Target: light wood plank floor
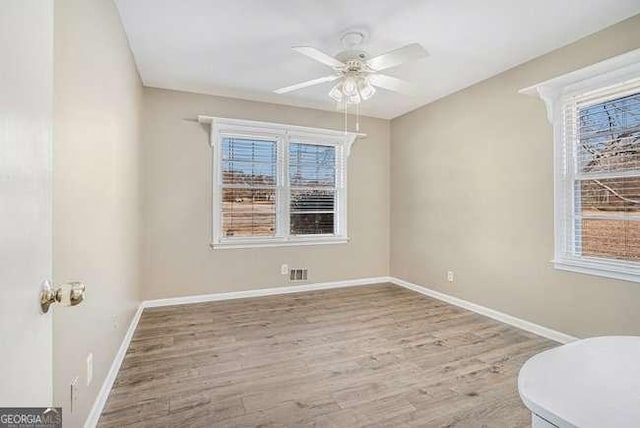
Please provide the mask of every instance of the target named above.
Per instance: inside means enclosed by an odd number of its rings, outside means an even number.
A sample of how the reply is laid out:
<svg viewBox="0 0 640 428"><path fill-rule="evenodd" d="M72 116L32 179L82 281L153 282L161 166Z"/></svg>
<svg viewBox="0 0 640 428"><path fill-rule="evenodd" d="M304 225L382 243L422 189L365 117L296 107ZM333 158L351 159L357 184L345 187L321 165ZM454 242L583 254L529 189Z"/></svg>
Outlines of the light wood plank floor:
<svg viewBox="0 0 640 428"><path fill-rule="evenodd" d="M524 427L530 425L530 416L518 397L516 382L518 370L528 357L558 344L473 313L393 285L386 284L257 298L177 306L145 310L100 420L99 426L202 427L298 426L334 427L384 426L463 427Z"/></svg>

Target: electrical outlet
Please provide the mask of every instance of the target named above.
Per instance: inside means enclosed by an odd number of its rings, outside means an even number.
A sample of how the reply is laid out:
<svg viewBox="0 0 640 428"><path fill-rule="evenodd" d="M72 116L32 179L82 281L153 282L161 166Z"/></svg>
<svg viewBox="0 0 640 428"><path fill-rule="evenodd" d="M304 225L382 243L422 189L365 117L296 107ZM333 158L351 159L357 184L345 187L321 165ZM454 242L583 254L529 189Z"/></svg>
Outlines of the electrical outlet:
<svg viewBox="0 0 640 428"><path fill-rule="evenodd" d="M289 273L289 269L287 264L282 264L281 267L281 274L284 275L288 275Z"/></svg>
<svg viewBox="0 0 640 428"><path fill-rule="evenodd" d="M112 317L112 328L115 330L117 330L119 326L118 316L115 314L113 314Z"/></svg>
<svg viewBox="0 0 640 428"><path fill-rule="evenodd" d="M72 381L70 384L70 412L73 413L76 411L79 397L79 390L78 385L79 379L77 375Z"/></svg>
<svg viewBox="0 0 640 428"><path fill-rule="evenodd" d="M448 271L447 274L447 281L450 282L454 282L454 272L452 271Z"/></svg>
<svg viewBox="0 0 640 428"><path fill-rule="evenodd" d="M89 353L86 359L86 385L88 386L91 384L93 376L93 354Z"/></svg>

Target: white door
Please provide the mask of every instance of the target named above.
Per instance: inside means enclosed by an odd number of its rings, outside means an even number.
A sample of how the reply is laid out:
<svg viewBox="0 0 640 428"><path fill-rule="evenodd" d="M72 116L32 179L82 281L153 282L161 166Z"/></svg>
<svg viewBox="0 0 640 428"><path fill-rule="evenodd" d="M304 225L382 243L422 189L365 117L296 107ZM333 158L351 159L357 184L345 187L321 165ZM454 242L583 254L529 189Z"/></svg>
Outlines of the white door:
<svg viewBox="0 0 640 428"><path fill-rule="evenodd" d="M51 278L52 219L51 186L52 160L53 20L53 0L0 0L0 407L39 407L52 405L52 327L51 312L45 315L40 312L39 297L41 281Z"/></svg>

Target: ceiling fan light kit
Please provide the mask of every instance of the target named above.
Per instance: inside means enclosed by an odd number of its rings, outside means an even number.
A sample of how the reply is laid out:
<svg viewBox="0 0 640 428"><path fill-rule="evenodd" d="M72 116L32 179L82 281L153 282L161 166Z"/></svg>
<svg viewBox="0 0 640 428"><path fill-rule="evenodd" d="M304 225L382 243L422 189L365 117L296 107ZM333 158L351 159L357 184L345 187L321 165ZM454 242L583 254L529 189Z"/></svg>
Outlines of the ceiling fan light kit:
<svg viewBox="0 0 640 428"><path fill-rule="evenodd" d="M364 75L358 75L354 76L346 76L329 91L329 96L339 103L344 101L348 104L357 104L370 98L375 94L375 87L370 82L368 76Z"/></svg>

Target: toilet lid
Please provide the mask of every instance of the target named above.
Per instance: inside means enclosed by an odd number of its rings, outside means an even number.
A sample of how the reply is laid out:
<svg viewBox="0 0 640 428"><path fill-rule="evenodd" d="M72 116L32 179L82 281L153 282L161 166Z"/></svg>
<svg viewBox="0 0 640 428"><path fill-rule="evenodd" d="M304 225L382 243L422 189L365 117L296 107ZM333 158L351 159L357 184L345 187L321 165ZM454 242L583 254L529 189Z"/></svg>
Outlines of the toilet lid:
<svg viewBox="0 0 640 428"><path fill-rule="evenodd" d="M640 336L609 336L581 340L543 352L529 359L520 370L518 381L520 396L527 407L535 414L560 427L599 427L635 428L640 427Z"/></svg>

